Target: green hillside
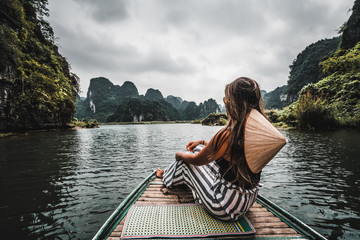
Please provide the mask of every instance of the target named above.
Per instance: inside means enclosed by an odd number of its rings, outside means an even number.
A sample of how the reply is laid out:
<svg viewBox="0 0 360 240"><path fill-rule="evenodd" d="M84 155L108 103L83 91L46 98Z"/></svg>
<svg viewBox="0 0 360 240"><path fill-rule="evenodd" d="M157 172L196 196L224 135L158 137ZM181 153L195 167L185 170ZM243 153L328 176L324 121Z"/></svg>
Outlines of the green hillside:
<svg viewBox="0 0 360 240"><path fill-rule="evenodd" d="M309 128L314 129L340 127L360 127L360 13L360 0L356 0L353 9L352 14L349 19L344 25L342 29L344 33L341 39L341 46L335 53L320 63L323 77L319 82L305 86L301 91L298 101L286 108L279 119L291 125L301 128Z"/></svg>
<svg viewBox="0 0 360 240"><path fill-rule="evenodd" d="M54 43L54 36L52 28L44 18L48 15L47 0L34 0L30 1L10 0L2 0L0 3L0 33L0 130L38 129L45 128L60 127L64 126L71 121L74 113L75 101L78 89L78 78L70 72L70 66L64 57L59 54L58 48Z"/></svg>
<svg viewBox="0 0 360 240"><path fill-rule="evenodd" d="M340 42L340 36L335 38L321 40L306 47L302 52L297 55L297 57L290 66L290 73L288 82L287 93L287 104L291 103L297 100L300 90L306 85L311 83L315 83L319 81L323 78L322 70L320 64L320 62L328 57L338 49Z"/></svg>

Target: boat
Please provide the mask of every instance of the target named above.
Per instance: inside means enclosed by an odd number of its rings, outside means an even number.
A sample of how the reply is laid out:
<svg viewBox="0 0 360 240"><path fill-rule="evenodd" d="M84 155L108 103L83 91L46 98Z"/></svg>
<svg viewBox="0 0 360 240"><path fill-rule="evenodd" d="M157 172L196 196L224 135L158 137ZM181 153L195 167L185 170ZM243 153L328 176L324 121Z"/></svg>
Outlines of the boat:
<svg viewBox="0 0 360 240"><path fill-rule="evenodd" d="M309 226L279 206L259 194L255 203L249 210L246 215L256 230L256 234L243 236L236 236L236 239L247 238L245 239L278 240L287 240L294 239L298 240L315 239L325 240L327 239ZM124 224L125 218L129 210L134 204L138 205L145 204L186 204L194 202L190 189L182 188L175 188L168 191L164 191L165 186L163 185L162 180L155 177L155 170L139 184L122 202L105 222L93 238L93 240L100 240L104 239L111 240L120 239ZM224 236L220 237L216 237L216 239L227 238L225 239L234 238L234 236Z"/></svg>

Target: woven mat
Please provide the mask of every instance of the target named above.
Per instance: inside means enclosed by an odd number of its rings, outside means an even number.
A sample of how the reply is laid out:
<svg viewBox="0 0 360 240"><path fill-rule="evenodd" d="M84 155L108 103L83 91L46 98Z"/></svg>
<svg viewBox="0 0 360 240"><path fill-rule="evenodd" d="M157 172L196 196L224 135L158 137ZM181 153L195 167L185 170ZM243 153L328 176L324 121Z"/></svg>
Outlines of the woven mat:
<svg viewBox="0 0 360 240"><path fill-rule="evenodd" d="M207 212L202 205L196 204L178 204L176 205L133 205L130 209L125 220L121 236L122 239L133 238L152 238L159 237L163 238L206 237L226 235L234 235L255 234L255 229L246 217L244 217L235 222L227 222L216 219Z"/></svg>

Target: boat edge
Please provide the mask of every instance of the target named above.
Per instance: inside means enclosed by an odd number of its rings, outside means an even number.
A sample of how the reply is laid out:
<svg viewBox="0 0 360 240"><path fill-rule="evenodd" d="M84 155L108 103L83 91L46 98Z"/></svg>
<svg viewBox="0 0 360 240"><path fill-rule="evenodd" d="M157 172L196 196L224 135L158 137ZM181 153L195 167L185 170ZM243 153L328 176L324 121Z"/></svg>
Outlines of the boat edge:
<svg viewBox="0 0 360 240"><path fill-rule="evenodd" d="M327 240L327 238L326 238L309 226L276 204L270 201L270 200L259 194L258 194L257 198L257 202L260 204L291 227L292 228L305 237L308 237L309 239L320 240Z"/></svg>
<svg viewBox="0 0 360 240"><path fill-rule="evenodd" d="M121 203L105 222L92 239L93 240L99 240L106 239L111 233L126 214L130 208L147 188L155 177L156 170L154 171L140 183L137 186ZM306 224L291 214L260 194L258 194L256 201L279 218L304 237L312 239L328 240L326 238ZM266 239L272 239L270 238L263 238Z"/></svg>
<svg viewBox="0 0 360 240"><path fill-rule="evenodd" d="M99 240L106 239L111 233L116 226L121 220L125 215L131 206L140 196L143 193L150 183L155 177L156 170L152 172L152 173L141 182L136 187L121 203L104 223L92 239L93 240Z"/></svg>

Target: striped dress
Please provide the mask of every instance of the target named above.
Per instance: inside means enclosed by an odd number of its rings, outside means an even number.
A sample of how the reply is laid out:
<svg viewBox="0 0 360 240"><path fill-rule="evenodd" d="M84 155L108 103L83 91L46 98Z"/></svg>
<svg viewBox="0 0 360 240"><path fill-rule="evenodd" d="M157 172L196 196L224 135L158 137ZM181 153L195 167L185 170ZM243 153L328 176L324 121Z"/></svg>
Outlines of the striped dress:
<svg viewBox="0 0 360 240"><path fill-rule="evenodd" d="M255 201L260 187L260 185L250 190L245 190L221 177L219 165L214 161L206 165L198 166L192 165L180 160L172 163L165 171L163 178L164 185L171 188L173 186L185 184L191 189L195 200L200 203L213 215L219 219L228 221L237 220L245 214ZM195 154L200 151L204 146L199 144L194 150Z"/></svg>

